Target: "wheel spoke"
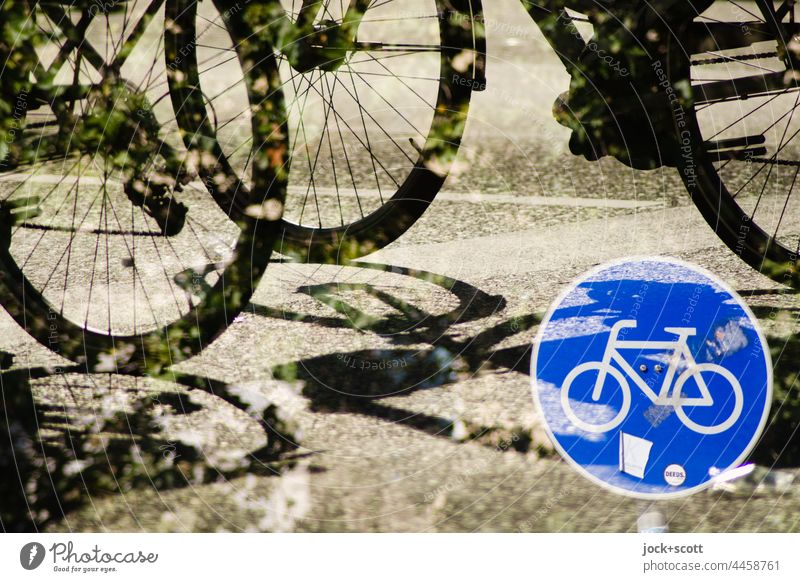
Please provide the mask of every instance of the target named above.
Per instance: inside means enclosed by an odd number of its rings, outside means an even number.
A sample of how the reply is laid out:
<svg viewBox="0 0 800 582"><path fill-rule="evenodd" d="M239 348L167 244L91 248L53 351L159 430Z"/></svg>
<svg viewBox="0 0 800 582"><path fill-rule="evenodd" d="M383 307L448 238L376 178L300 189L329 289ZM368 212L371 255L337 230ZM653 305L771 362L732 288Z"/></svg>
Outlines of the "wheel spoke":
<svg viewBox="0 0 800 582"><path fill-rule="evenodd" d="M690 29L688 40L693 49L692 74L696 118L702 135L702 166L711 180L702 181L695 198L718 212L716 230L737 253L758 270L795 261L800 247L800 207L794 194L800 172L800 116L795 113L800 105L800 95L789 55L784 55L789 39L800 32L800 28L794 18L794 3L759 3L756 14L747 3L729 2L738 13L747 15L744 22L698 21ZM778 278L783 271L765 273ZM776 37L779 31L788 35L786 39ZM707 82L699 82L703 78L713 79Z"/></svg>

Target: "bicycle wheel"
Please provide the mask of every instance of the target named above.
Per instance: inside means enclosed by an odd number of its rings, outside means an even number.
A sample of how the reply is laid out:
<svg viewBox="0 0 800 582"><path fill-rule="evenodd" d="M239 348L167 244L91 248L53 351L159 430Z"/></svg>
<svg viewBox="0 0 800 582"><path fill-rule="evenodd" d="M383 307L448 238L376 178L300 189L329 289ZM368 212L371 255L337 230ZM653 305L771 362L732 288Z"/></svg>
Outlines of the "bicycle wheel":
<svg viewBox="0 0 800 582"><path fill-rule="evenodd" d="M291 161L287 197L278 252L308 262L344 262L381 248L401 236L426 211L453 166L465 125L471 94L481 72L483 55L478 53L480 29L472 24L482 18L480 0L391 0L367 3L353 43L336 43L336 33L351 2L325 0L314 17L316 33L277 54L283 90L286 96ZM248 107L229 100L230 85L209 78L202 88L222 149L236 153L234 168L246 167L251 144L249 135L239 129L248 125ZM297 22L305 2L281 0L292 21ZM210 56L209 49L200 47L197 54Z"/></svg>
<svg viewBox="0 0 800 582"><path fill-rule="evenodd" d="M175 118L193 118L201 138L205 112L203 101L190 90L183 90L180 108L173 108L167 74L180 58L192 61L197 40L175 25L165 26L164 15L195 14L192 0L131 1L110 4L102 11L92 3L44 2L35 6L33 23L47 42L36 50L41 57L34 70L29 104L0 181L2 224L0 252L0 296L3 306L24 330L52 350L95 371L146 371L155 373L200 351L228 326L245 307L269 261L278 222L262 210L280 206L286 183L281 175L286 145L282 124L285 117L280 89L271 93L271 109L253 116L252 130L267 161L252 168L246 185L229 171L224 157L218 159L195 143L185 152ZM257 65L247 64L248 53L213 74L238 74L245 85L277 86L278 70L274 59L260 59ZM227 37L233 45L248 33L241 22L236 33ZM199 183L194 174L210 175L215 179Z"/></svg>
<svg viewBox="0 0 800 582"><path fill-rule="evenodd" d="M621 394L621 400L618 413L614 411L612 407L593 403L590 395L590 401L586 402L586 396L594 391L596 377L602 370L603 366L602 362L586 362L572 369L564 379L563 385L561 389L561 404L566 416L574 426L591 433L602 433L611 430L617 426L626 418L631 406L631 390L630 385L624 374L611 365L605 367L606 375L603 390L609 392L608 378L613 378L619 387ZM596 373L584 377L574 393L580 396L576 400L570 394L570 389L576 384L576 380L587 371Z"/></svg>
<svg viewBox="0 0 800 582"><path fill-rule="evenodd" d="M800 172L800 86L795 69L798 55L792 39L800 30L795 20L795 4L764 1L746 5L731 1L717 3L672 39L670 52L676 60L690 62L690 98L685 108L675 108L677 126L682 132L683 149L679 167L684 182L696 206L719 237L750 266L779 282L800 288L800 273L797 261L800 248L800 202L794 193ZM679 91L684 73L673 73L673 84Z"/></svg>
<svg viewBox="0 0 800 582"><path fill-rule="evenodd" d="M702 415L703 411L708 409L704 407L677 404L674 408L678 417L684 425L699 434L711 435L721 433L732 427L740 417L743 407L744 398L741 386L737 378L728 370L722 366L709 363L697 364L694 369L684 371L677 379L674 389L675 394L681 395L685 384L690 378L695 378L705 372L723 378L727 384L727 389L722 392L726 399L721 399L719 393L714 399L714 380L705 381L712 393L712 399L717 402L713 408L716 416ZM698 414L693 412L687 413L683 407L700 409L701 421L697 418ZM720 411L730 410L724 420L719 421L717 417ZM733 395L733 402L729 404L729 395L731 391ZM694 414L695 420L689 417ZM722 404L718 403L722 400Z"/></svg>

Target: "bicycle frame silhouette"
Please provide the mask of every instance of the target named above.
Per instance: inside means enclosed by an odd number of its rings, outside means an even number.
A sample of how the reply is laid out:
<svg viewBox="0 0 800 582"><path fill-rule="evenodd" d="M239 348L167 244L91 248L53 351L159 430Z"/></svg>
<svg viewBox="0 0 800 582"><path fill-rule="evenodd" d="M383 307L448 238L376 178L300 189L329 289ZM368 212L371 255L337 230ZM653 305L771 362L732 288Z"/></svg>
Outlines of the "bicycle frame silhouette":
<svg viewBox="0 0 800 582"><path fill-rule="evenodd" d="M696 334L696 328L680 327L665 327L664 332L678 336L676 341L632 341L618 339L621 329L633 329L637 327L636 320L622 320L613 324L602 360L585 362L572 369L565 378L561 390L561 403L566 415L574 425L588 432L597 433L607 432L618 426L628 415L631 405L631 380L654 405L672 406L683 424L695 432L707 435L719 434L729 429L738 420L743 408L743 392L738 379L726 368L717 364L696 362L688 346L687 339ZM597 371L598 375L591 393L591 401L598 402L605 388L608 376L614 377L622 392L623 403L619 411L613 419L605 423L597 424L580 419L573 409L568 392L577 377L588 371ZM683 407L711 407L716 403L702 375L703 372L719 375L727 381L733 391L734 405L729 417L717 424L706 426L690 420ZM639 350L668 350L668 368L658 393L652 389L619 352L624 349ZM682 395L683 387L691 378L700 390L701 397L687 397ZM686 368L678 373L681 365ZM611 364L615 362L619 369Z"/></svg>

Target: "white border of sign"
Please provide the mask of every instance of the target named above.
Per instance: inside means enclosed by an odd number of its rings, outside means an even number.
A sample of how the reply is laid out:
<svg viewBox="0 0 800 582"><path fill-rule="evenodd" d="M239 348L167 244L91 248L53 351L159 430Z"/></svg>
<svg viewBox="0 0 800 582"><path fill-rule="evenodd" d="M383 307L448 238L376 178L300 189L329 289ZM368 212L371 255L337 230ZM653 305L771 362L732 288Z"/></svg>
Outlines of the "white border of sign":
<svg viewBox="0 0 800 582"><path fill-rule="evenodd" d="M646 261L659 262L681 266L694 270L706 276L731 295L755 324L755 330L760 341L767 366L767 379L766 402L760 423L750 442L745 448L742 453L726 470L738 465L747 458L761 436L769 416L773 394L773 367L768 344L755 316L743 299L730 286L708 270L695 264L671 257L659 256L641 256L635 255L603 263L585 272L568 284L551 303L532 343L530 376L533 399L538 415L545 420L544 410L538 396L536 367L539 347L545 329L553 314L561 303L577 286L593 276L611 267L635 261ZM706 489L715 482L711 479L696 487L668 493L639 493L609 484L592 474L569 456L552 433L549 424L545 421L544 427L549 438L560 455L580 474L596 484L614 493L627 497L649 500L661 500L685 497Z"/></svg>

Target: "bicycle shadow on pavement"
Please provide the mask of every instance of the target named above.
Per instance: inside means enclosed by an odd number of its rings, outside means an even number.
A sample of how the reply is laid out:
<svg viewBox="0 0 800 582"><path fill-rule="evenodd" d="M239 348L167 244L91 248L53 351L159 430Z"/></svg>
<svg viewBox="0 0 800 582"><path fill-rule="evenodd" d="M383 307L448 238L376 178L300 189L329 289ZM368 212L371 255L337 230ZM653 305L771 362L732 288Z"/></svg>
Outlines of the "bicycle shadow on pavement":
<svg viewBox="0 0 800 582"><path fill-rule="evenodd" d="M418 304L414 304L371 284L359 283L319 283L298 286L293 292L312 297L341 315L324 317L256 305L254 312L264 317L304 323L327 329L351 329L378 336L389 343L390 347L338 352L302 359L272 368L275 379L302 383L302 395L310 401L310 411L329 414L357 413L404 425L437 437L452 438L457 425L454 419L414 411L381 401L389 397L407 397L417 392L445 387L494 370L529 373L531 343L507 347L497 347L504 341L533 329L542 319L536 314L510 318L462 338L464 327L474 328L484 319L503 315L508 301L500 295L492 295L464 282L431 273L399 267L361 263L354 267L385 271L435 284L446 289L458 299L458 306L444 314L434 315ZM466 428L463 440L487 440L499 428L472 424L459 419L461 432ZM391 308L390 314L380 317L373 315L352 298L358 293ZM522 450L528 450L530 435L515 438L515 445Z"/></svg>
<svg viewBox="0 0 800 582"><path fill-rule="evenodd" d="M330 414L357 413L404 425L437 437L452 439L456 426L455 419L416 411L397 405L397 397L406 397L420 391L444 388L482 374L515 372L529 377L532 331L542 322L543 314L530 314L506 319L463 339L454 329L459 324L502 314L507 305L504 298L487 294L465 283L448 280L451 288L460 288L461 307L437 318L416 307L361 285L324 284L298 288L296 292L316 297L346 317L323 318L262 307L256 308L256 313L266 317L298 321L333 329L348 328L381 335L397 347L337 352L299 360L273 368L274 378L302 383L302 394L309 400L311 411ZM751 461L768 466L800 466L800 440L796 439L800 418L800 394L794 384L800 360L800 337L787 338L769 337L774 368L774 403L767 427L751 456ZM392 304L401 315L381 319L370 316L335 293L357 288ZM469 424L459 440L495 445L497 427ZM549 447L542 448L529 431L515 428L516 440L511 450L526 452L534 448L541 454L553 454ZM760 319L779 313L790 314L797 309L755 306L753 310ZM508 340L522 333L529 341L507 348ZM391 267L393 272L418 277L420 272ZM390 397L394 400L390 406L381 400ZM427 344L427 349L408 347Z"/></svg>

